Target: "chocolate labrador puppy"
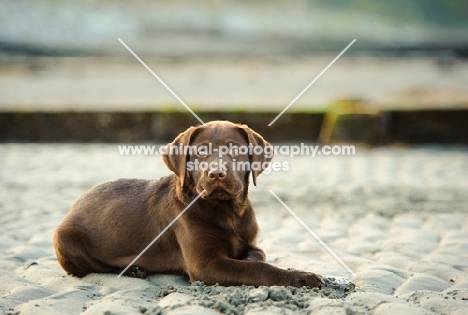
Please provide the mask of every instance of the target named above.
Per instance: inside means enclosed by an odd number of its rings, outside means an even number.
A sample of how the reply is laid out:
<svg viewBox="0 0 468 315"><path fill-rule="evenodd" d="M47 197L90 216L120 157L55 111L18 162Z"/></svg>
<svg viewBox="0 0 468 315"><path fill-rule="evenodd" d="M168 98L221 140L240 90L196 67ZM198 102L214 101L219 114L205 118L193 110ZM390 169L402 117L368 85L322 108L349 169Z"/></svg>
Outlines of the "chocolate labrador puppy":
<svg viewBox="0 0 468 315"><path fill-rule="evenodd" d="M175 273L188 275L191 281L202 281L206 284L269 286L275 285L320 287L322 283L320 276L309 272L281 269L265 263L265 253L255 245L258 228L254 212L248 197L249 176L252 176L254 185L263 167L270 161L270 157L260 151L271 146L260 135L244 125L238 125L225 121L216 121L188 129L166 146L163 161L174 174L156 180L120 179L106 182L92 188L74 203L69 212L53 234L53 242L60 265L70 274L81 278L91 272L119 273L200 194L199 199L137 260L130 270L138 269L153 273ZM250 145L256 149L248 152L244 149Z"/></svg>

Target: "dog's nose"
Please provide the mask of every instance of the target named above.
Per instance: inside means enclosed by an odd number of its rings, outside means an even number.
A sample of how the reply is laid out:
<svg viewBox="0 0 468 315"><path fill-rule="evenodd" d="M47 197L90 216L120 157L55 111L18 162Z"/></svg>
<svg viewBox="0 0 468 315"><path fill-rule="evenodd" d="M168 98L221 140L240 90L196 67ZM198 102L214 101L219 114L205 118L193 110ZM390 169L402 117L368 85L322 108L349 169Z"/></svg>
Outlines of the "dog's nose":
<svg viewBox="0 0 468 315"><path fill-rule="evenodd" d="M208 177L211 179L216 179L223 180L226 176L226 171L218 169L214 170L210 170L208 173Z"/></svg>

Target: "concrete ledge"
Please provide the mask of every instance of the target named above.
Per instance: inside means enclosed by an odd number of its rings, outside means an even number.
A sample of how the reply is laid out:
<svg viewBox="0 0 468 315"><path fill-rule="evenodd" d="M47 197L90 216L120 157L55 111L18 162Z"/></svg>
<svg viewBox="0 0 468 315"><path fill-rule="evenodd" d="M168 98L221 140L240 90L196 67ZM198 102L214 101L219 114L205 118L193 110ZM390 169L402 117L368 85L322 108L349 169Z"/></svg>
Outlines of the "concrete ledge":
<svg viewBox="0 0 468 315"><path fill-rule="evenodd" d="M462 109L458 110L438 110L416 111L399 111L389 112L389 122L387 132L389 136L389 141L394 142L402 142L414 144L423 143L460 144L468 144L468 109Z"/></svg>
<svg viewBox="0 0 468 315"><path fill-rule="evenodd" d="M179 133L198 122L191 114L179 112L76 112L51 113L41 112L26 113L17 112L2 112L0 116L0 142L166 142L171 141ZM377 144L388 143L401 143L420 144L427 143L450 144L468 144L468 129L466 125L468 118L468 109L454 110L396 111L380 112L381 126L376 132ZM309 142L317 142L324 114L320 113L286 113L269 128L268 124L276 117L277 113L243 112L200 112L199 116L203 121L218 120L228 120L248 125L260 133L268 140L274 142L302 141ZM349 130L351 134L356 130Z"/></svg>
<svg viewBox="0 0 468 315"><path fill-rule="evenodd" d="M7 142L145 142L150 141L165 142L173 140L178 134L191 126L200 124L191 114L175 112L168 113L158 112L118 112L56 113L39 113L0 113L0 141ZM289 141L293 140L308 141L314 141L318 138L323 114L285 114L271 128L267 125L276 117L276 113L267 114L261 113L240 113L210 112L208 113L197 113L203 121L218 120L229 120L234 122L247 124L262 134L271 141Z"/></svg>

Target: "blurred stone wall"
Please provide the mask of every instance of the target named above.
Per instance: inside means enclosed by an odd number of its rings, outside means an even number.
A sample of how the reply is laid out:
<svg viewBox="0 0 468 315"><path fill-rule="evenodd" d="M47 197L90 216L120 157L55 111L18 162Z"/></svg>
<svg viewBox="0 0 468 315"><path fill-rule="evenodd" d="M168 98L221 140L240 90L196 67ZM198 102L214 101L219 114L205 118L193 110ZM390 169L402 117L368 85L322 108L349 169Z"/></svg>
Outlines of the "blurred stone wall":
<svg viewBox="0 0 468 315"><path fill-rule="evenodd" d="M398 47L404 45L418 45L430 43L444 43L448 45L458 45L468 42L467 7L466 1L361 1L334 0L330 1L281 0L273 1L184 1L180 0L166 1L114 1L30 0L2 0L0 4L0 54L59 55L122 55L127 53L118 46L117 37L126 40L142 54L162 57L209 56L250 56L307 54L339 49L354 38L359 38L360 47Z"/></svg>

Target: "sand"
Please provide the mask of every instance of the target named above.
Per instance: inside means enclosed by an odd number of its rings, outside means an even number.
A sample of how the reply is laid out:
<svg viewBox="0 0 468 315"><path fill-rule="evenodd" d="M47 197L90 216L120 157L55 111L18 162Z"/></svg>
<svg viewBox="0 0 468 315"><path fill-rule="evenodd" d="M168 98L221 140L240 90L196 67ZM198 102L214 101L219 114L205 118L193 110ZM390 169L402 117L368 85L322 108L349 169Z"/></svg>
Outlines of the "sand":
<svg viewBox="0 0 468 315"><path fill-rule="evenodd" d="M199 282L192 284L183 276L165 275L152 275L148 279L120 278L110 274L91 274L81 279L68 276L58 265L51 243L51 233L64 216L72 202L90 187L105 180L122 177L155 178L169 174L158 156L120 156L116 145L40 144L4 144L0 146L1 181L0 200L0 310L6 314L278 314L466 314L468 306L468 150L455 147L382 148L370 150L359 148L355 157L312 157L276 158L290 163L290 171L259 176L257 187L251 186L251 198L255 206L260 227L259 246L265 250L269 263L282 267L312 271L325 275L348 278L356 285L356 289L346 291L339 287L328 286L321 290L274 287L269 288L206 286ZM345 268L267 191L273 190L355 273L356 278Z"/></svg>

